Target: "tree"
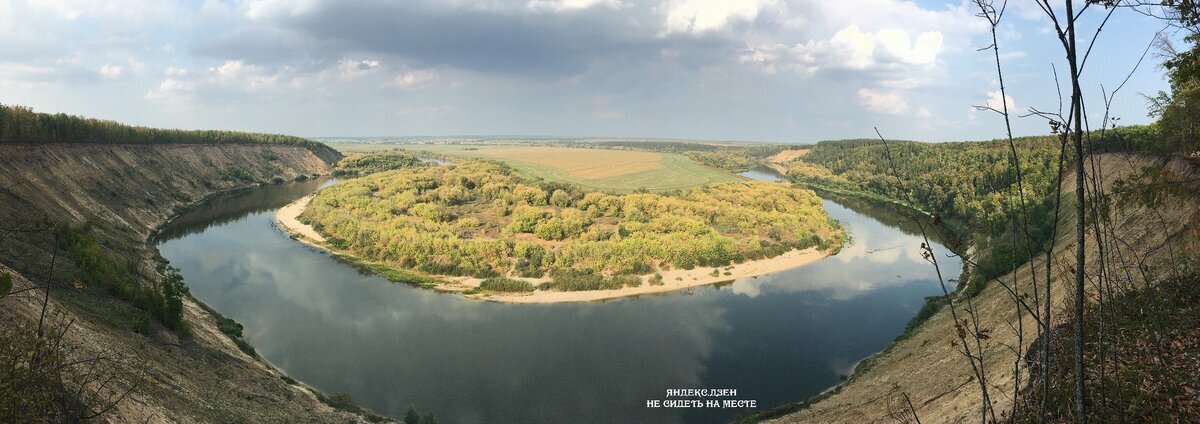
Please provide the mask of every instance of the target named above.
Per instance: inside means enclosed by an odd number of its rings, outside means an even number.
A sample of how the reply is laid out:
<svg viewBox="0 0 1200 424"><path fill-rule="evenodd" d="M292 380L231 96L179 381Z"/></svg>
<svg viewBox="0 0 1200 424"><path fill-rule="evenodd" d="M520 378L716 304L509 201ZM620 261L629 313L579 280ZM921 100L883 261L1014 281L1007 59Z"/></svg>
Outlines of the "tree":
<svg viewBox="0 0 1200 424"><path fill-rule="evenodd" d="M554 206L563 207L567 207L571 206L572 200L571 196L565 191L560 189L556 189L551 195L550 200L550 204Z"/></svg>
<svg viewBox="0 0 1200 424"><path fill-rule="evenodd" d="M1164 41L1163 49L1169 56L1162 66L1167 69L1171 92L1160 91L1155 97L1148 98L1150 116L1158 117L1159 132L1162 138L1164 153L1179 152L1190 153L1200 149L1198 138L1200 134L1200 54L1197 50L1200 45L1200 34L1191 34L1184 40L1192 45L1188 51L1176 52L1170 44Z"/></svg>

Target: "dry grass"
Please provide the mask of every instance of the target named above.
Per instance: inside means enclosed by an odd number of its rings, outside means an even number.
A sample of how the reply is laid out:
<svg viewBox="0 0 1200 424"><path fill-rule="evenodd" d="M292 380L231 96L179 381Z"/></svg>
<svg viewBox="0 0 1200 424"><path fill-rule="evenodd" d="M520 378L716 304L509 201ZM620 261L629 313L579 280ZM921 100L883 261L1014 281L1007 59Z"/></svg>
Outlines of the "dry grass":
<svg viewBox="0 0 1200 424"><path fill-rule="evenodd" d="M590 180L617 176L658 169L663 167L661 154L651 152L551 147L511 147L509 148L486 148L479 151L489 157L505 161L517 161L559 169L573 177Z"/></svg>
<svg viewBox="0 0 1200 424"><path fill-rule="evenodd" d="M811 150L809 149L796 149L794 150L784 150L771 157L767 158L767 162L774 163L786 163L796 159L805 155Z"/></svg>

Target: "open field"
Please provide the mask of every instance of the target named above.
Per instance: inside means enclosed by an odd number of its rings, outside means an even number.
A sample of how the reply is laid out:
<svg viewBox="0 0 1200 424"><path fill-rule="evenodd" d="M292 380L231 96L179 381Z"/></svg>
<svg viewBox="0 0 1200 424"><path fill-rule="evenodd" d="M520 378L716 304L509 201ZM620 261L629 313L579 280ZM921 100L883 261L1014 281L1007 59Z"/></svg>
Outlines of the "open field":
<svg viewBox="0 0 1200 424"><path fill-rule="evenodd" d="M390 151L396 148L408 151L425 152L454 157L488 159L503 161L515 168L532 176L575 184L590 189L615 192L631 192L642 188L652 191L666 191L726 182L745 181L741 177L703 165L679 154L638 151L538 146L484 145L410 145L383 144L367 145L351 143L329 143L342 152Z"/></svg>

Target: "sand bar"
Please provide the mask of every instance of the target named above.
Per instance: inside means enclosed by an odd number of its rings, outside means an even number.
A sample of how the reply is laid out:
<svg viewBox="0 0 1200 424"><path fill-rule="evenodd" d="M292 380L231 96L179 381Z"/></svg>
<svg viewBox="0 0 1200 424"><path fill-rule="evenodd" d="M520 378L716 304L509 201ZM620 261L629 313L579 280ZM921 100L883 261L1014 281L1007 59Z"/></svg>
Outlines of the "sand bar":
<svg viewBox="0 0 1200 424"><path fill-rule="evenodd" d="M277 223L290 234L302 236L313 242L319 243L323 243L327 240L313 228L309 225L299 221L298 217L305 209L312 199L314 195L310 194L295 201L283 207L276 212L276 219Z"/></svg>

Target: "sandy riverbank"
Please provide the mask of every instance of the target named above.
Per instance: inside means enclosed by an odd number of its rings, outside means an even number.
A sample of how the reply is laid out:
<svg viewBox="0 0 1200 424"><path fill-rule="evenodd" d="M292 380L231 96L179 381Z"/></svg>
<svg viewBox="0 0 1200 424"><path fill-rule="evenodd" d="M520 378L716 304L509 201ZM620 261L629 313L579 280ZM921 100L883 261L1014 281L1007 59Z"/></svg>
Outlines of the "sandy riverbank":
<svg viewBox="0 0 1200 424"><path fill-rule="evenodd" d="M279 209L276 214L276 220L280 227L290 234L304 237L313 242L319 243L323 243L327 240L308 224L303 223L298 220L299 215L303 212L314 196L310 194L299 199Z"/></svg>
<svg viewBox="0 0 1200 424"><path fill-rule="evenodd" d="M772 258L757 260L721 267L698 267L691 270L676 269L661 272L663 285L653 285L649 283L652 275L642 276L643 282L642 286L608 290L576 291L572 292L539 290L527 293L477 294L464 296L474 299L510 303L546 303L594 301L669 292L745 278L750 278L800 267L824 258L829 253L813 248L799 250L793 250ZM313 197L309 195L283 207L276 214L276 221L283 230L296 237L299 241L328 250L323 244L325 239L309 225L299 222L298 218ZM462 292L479 286L483 279L469 277L437 276L445 282L434 288L443 291ZM524 279L536 285L549 279Z"/></svg>

